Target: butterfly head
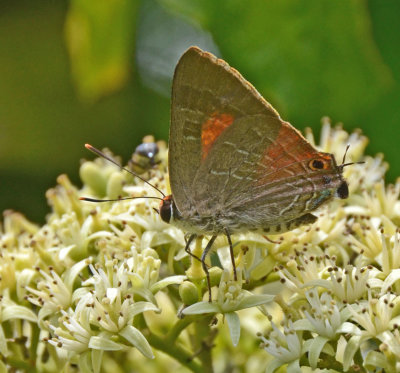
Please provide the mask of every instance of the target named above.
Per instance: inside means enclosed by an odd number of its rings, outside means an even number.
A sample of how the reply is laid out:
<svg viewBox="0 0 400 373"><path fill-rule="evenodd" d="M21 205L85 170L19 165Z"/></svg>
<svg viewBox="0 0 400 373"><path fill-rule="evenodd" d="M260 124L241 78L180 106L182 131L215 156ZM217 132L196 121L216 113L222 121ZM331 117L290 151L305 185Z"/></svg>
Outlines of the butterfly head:
<svg viewBox="0 0 400 373"><path fill-rule="evenodd" d="M344 179L336 190L335 195L340 198L343 199L344 199L348 198L349 192L348 185L346 181Z"/></svg>
<svg viewBox="0 0 400 373"><path fill-rule="evenodd" d="M335 159L333 155L328 153L319 153L322 157L318 159L314 159L309 162L309 168L315 171L320 170L331 170L327 174L323 174L322 179L327 191L321 194L327 194L328 190L332 191L335 196L342 199L346 199L349 195L349 191L348 184L343 177L343 171L344 167L356 164L362 164L365 162L345 162L348 149L349 149L350 145L347 145L344 156L343 157L342 164L336 165ZM326 162L328 157L330 160L330 167Z"/></svg>
<svg viewBox="0 0 400 373"><path fill-rule="evenodd" d="M336 191L336 195L340 198L344 199L348 198L349 192L348 185L347 183L344 179L341 184L339 186ZM362 164L366 163L362 161L358 162L351 162L345 163L347 153L350 147L349 143L346 147L346 149L343 157L342 164L337 167L341 174L343 173L343 169L344 167L356 164Z"/></svg>
<svg viewBox="0 0 400 373"><path fill-rule="evenodd" d="M308 180L312 180L313 185L313 189L311 192L311 196L308 204L308 208L310 211L314 210L334 197L342 199L348 198L349 192L347 181L343 177L343 165L337 165L334 155L329 153L317 152L308 160L304 164L308 171ZM304 190L308 190L310 192L306 185L304 185Z"/></svg>
<svg viewBox="0 0 400 373"><path fill-rule="evenodd" d="M162 220L167 223L170 223L173 218L174 212L174 202L171 194L163 198L160 203L159 209L159 213Z"/></svg>

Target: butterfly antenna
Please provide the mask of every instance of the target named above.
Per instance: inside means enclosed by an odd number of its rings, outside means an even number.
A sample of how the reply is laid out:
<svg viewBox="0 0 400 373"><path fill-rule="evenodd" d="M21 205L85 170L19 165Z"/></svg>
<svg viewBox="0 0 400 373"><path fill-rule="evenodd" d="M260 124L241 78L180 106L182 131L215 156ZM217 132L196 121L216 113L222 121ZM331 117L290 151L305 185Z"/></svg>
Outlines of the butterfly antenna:
<svg viewBox="0 0 400 373"><path fill-rule="evenodd" d="M345 161L347 153L350 147L350 144L347 144L343 158L342 163L342 165L345 164Z"/></svg>
<svg viewBox="0 0 400 373"><path fill-rule="evenodd" d="M85 146L88 150L101 157L105 159L119 167L120 169L125 171L138 178L153 188L157 191L165 198L165 194L158 188L134 172L122 166L117 162L113 159L98 149L89 144L85 144ZM147 198L145 197L133 197L129 198L125 198L123 199L143 198ZM115 201L113 200L100 200L96 202L107 201ZM160 199L162 198L154 197L146 197L149 198L156 198ZM116 200L120 200L122 199L118 199Z"/></svg>
<svg viewBox="0 0 400 373"><path fill-rule="evenodd" d="M114 202L126 200L139 199L137 198L143 199L141 198L154 199L163 200L162 198L156 197L144 196L140 196L142 197L128 197L113 199L97 199L86 197L80 197L79 199L84 201L93 202Z"/></svg>
<svg viewBox="0 0 400 373"><path fill-rule="evenodd" d="M339 167L342 169L347 166L357 164L362 164L366 163L364 161L354 162L345 163L346 156L348 151L350 147L350 144L347 144L345 152L343 158L342 163Z"/></svg>

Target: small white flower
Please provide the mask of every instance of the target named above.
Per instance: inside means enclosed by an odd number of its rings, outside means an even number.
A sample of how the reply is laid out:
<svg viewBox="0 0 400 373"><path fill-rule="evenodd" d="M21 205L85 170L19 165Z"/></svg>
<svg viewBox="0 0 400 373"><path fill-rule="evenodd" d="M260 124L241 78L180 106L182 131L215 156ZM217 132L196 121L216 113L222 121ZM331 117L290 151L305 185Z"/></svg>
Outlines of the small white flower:
<svg viewBox="0 0 400 373"><path fill-rule="evenodd" d="M364 136L362 134L360 130L354 132L350 134L347 132L339 125L332 128L330 119L327 116L322 119L322 126L319 144L316 144L311 130L308 127L305 132L305 135L308 140L320 150L326 152L334 154L336 159L340 160L343 158L345 150L348 144L350 147L347 156L346 162L358 161L361 158L368 143L368 139Z"/></svg>
<svg viewBox="0 0 400 373"><path fill-rule="evenodd" d="M64 272L61 278L52 268L49 268L49 274L43 270L37 269L42 278L37 282L36 287L26 286L26 289L28 293L26 299L40 308L39 315L39 321L41 322L48 317L52 317L60 311L68 309L71 305L73 296L73 287L75 279L80 273L89 263L91 259L87 259L77 263L72 267Z"/></svg>
<svg viewBox="0 0 400 373"><path fill-rule="evenodd" d="M393 357L397 360L397 364L399 364L400 362L400 333L399 329L395 329L391 331L388 330L383 333L382 332L381 341L386 344L386 348L390 350L394 355Z"/></svg>
<svg viewBox="0 0 400 373"><path fill-rule="evenodd" d="M204 301L196 303L186 308L181 312L185 315L191 315L207 313L222 313L226 319L228 324L233 345L236 346L240 337L240 321L238 316L235 311L260 305L271 302L275 296L271 295L258 295L252 294L242 289L242 270L237 267L237 282L233 278L233 273L226 270L223 271L217 294L217 301L212 303Z"/></svg>
<svg viewBox="0 0 400 373"><path fill-rule="evenodd" d="M328 339L335 337L340 331L340 328L349 316L349 314L345 308L340 309L329 293L324 292L319 296L317 289L314 288L306 292L306 297L311 308L305 310L304 313L307 319L308 323L304 322L307 320L298 320L302 323L294 323L295 329L298 330L308 330Z"/></svg>
<svg viewBox="0 0 400 373"><path fill-rule="evenodd" d="M298 253L287 262L285 267L281 266L276 269L280 276L282 283L294 293L304 295L307 287L318 285L328 288L330 285L328 279L328 275L332 268L335 268L335 259L327 256L319 255L306 255L302 253Z"/></svg>
<svg viewBox="0 0 400 373"><path fill-rule="evenodd" d="M362 197L364 198L359 202L363 208L363 214L366 215L378 217L384 216L398 223L400 218L400 203L399 199L400 191L400 177L394 185L390 184L385 187L384 180L381 179L375 183L371 189L363 192Z"/></svg>
<svg viewBox="0 0 400 373"><path fill-rule="evenodd" d="M386 218L382 215L381 217L372 217L372 218L361 216L356 221L351 223L351 233L347 238L347 246L360 255L356 258L356 262L362 265L378 263L382 266L385 266L385 271L389 270L390 266L389 262L387 262L389 259L387 248L388 240L387 233L394 239L397 228L392 221Z"/></svg>
<svg viewBox="0 0 400 373"><path fill-rule="evenodd" d="M326 287L336 296L339 301L351 304L361 299L366 293L370 269L367 267L355 267L351 265L348 265L343 268L335 266L329 270L330 278L330 286Z"/></svg>
<svg viewBox="0 0 400 373"><path fill-rule="evenodd" d="M0 354L7 357L9 354L8 343L10 338L6 337L10 329L13 330L12 334L12 338L16 338L21 335L24 329L24 324L31 322L36 323L37 321L37 317L35 313L27 307L19 305L10 299L8 288L0 296ZM27 345L34 343L36 341L28 341Z"/></svg>
<svg viewBox="0 0 400 373"><path fill-rule="evenodd" d="M292 324L295 330L309 331L313 334L313 338L309 339L304 345L303 352L308 352L308 359L312 368L316 370L320 355L323 349L327 350L329 349L334 351L334 348L330 345L330 341L336 341L338 333L346 333L353 328L352 324L345 322L350 315L346 308L342 306L341 309L329 293L324 291L320 296L317 290L318 289L314 288L306 292L306 297L310 307L305 307L304 313L307 319L299 319Z"/></svg>
<svg viewBox="0 0 400 373"><path fill-rule="evenodd" d="M302 332L294 329L292 321L288 320L283 326L283 332L271 321L272 331L265 336L259 336L263 342L261 346L265 350L276 359L270 362L267 368L266 372L272 372L283 365L288 364L287 371L300 372L299 362L303 353L302 350L303 345Z"/></svg>
<svg viewBox="0 0 400 373"><path fill-rule="evenodd" d="M351 314L351 318L360 326L361 335L363 340L370 338L381 338L382 333L393 328L394 325L398 325L400 321L400 316L394 316L393 313L396 305L399 304L400 297L393 294L386 294L376 298L372 297L369 292L369 297L368 301L363 301L358 304L360 305L348 305L347 307Z"/></svg>

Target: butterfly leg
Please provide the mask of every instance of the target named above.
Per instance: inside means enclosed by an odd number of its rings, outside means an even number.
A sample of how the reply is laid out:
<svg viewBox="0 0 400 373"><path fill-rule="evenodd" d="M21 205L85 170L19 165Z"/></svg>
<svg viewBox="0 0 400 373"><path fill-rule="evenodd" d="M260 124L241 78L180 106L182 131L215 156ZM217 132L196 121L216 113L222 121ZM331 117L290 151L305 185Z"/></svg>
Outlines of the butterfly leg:
<svg viewBox="0 0 400 373"><path fill-rule="evenodd" d="M205 248L202 254L201 259L202 267L203 269L206 274L207 282L209 293L209 300L210 304L212 302L212 298L211 287L210 277L207 265L205 262L205 260L214 242L217 237L217 235L213 235Z"/></svg>
<svg viewBox="0 0 400 373"><path fill-rule="evenodd" d="M237 276L235 260L233 251L233 247L230 234L228 230L225 227L225 233L228 240L230 250L230 254L233 270L234 276L234 280L237 281Z"/></svg>
<svg viewBox="0 0 400 373"><path fill-rule="evenodd" d="M203 261L197 256L192 253L190 249L190 245L197 236L197 234L191 234L189 238L186 243L185 249L184 249L187 254L201 262Z"/></svg>

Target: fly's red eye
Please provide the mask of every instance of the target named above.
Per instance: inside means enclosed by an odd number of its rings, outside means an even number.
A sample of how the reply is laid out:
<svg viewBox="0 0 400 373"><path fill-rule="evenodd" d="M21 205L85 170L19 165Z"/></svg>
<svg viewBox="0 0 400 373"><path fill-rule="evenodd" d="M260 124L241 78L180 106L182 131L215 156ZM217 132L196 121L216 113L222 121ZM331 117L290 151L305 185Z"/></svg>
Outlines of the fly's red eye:
<svg viewBox="0 0 400 373"><path fill-rule="evenodd" d="M328 168L328 164L326 160L321 158L319 159L314 159L309 162L309 166L311 170L319 170L326 169Z"/></svg>

